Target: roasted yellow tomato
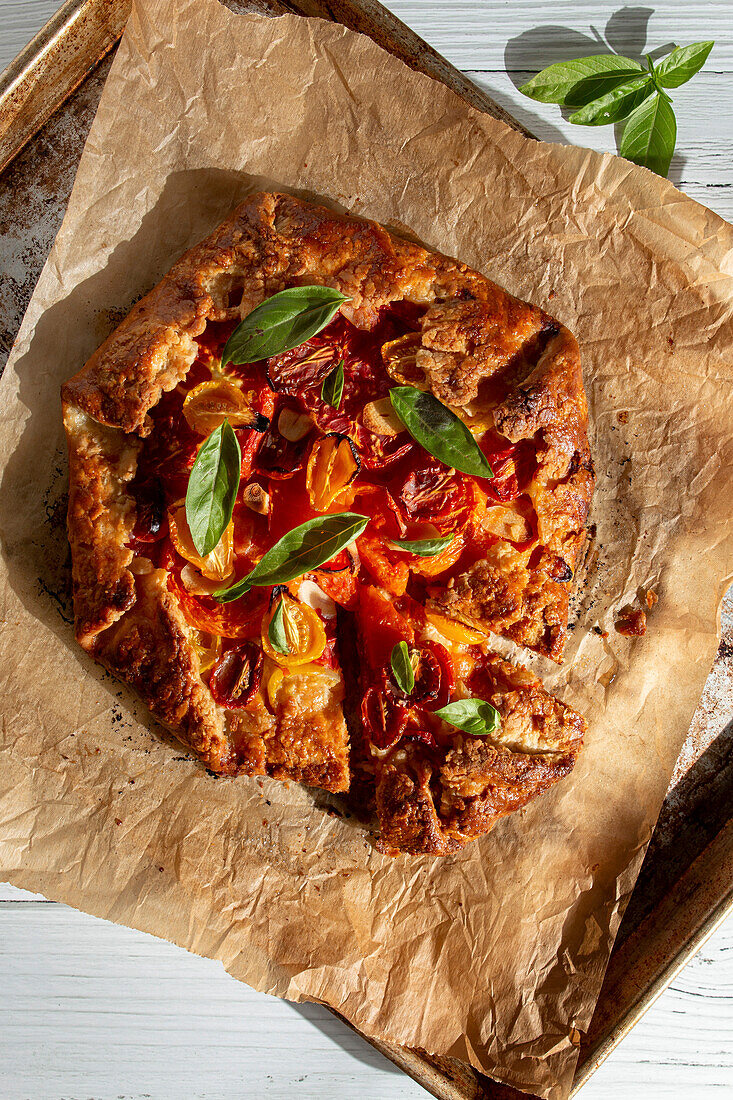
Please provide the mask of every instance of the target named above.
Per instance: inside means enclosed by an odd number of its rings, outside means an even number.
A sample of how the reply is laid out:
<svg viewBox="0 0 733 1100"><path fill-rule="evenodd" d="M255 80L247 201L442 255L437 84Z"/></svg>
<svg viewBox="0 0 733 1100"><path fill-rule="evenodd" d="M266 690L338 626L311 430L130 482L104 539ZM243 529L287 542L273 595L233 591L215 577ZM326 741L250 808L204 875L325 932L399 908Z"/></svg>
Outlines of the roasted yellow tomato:
<svg viewBox="0 0 733 1100"><path fill-rule="evenodd" d="M208 436L227 419L233 428L242 427L258 427L262 419L249 403L248 395L236 380L225 376L219 376L195 386L187 395L183 404L183 414L190 428L202 436Z"/></svg>
<svg viewBox="0 0 733 1100"><path fill-rule="evenodd" d="M463 645L471 645L485 643L488 637L483 633L431 610L425 610L426 620L433 625L440 633L444 637L452 642Z"/></svg>
<svg viewBox="0 0 733 1100"><path fill-rule="evenodd" d="M320 657L326 646L326 635L322 621L314 610L284 592L274 600L268 613L264 616L262 624L262 646L265 653L279 665L285 668L292 668L309 663ZM277 630L270 631L270 626L277 615ZM271 633L279 635L281 645L277 645L277 639L271 639Z"/></svg>
<svg viewBox="0 0 733 1100"><path fill-rule="evenodd" d="M194 546L186 517L185 503L181 502L168 509L168 516L170 536L175 548L180 555L198 569L205 578L216 581L224 581L232 574L234 558L233 539L233 523L230 522L218 544L207 556L201 557Z"/></svg>
<svg viewBox="0 0 733 1100"><path fill-rule="evenodd" d="M411 332L384 344L381 349L382 358L387 371L391 377L397 381L420 387L425 384L425 374L417 365L417 356L422 344L421 333Z"/></svg>
<svg viewBox="0 0 733 1100"><path fill-rule="evenodd" d="M421 557L414 555L409 563L410 569L413 573L428 577L437 576L455 564L462 554L465 544L465 536L460 532L454 537L452 542L440 553L431 557Z"/></svg>
<svg viewBox="0 0 733 1100"><path fill-rule="evenodd" d="M306 482L311 504L317 512L326 512L339 494L343 491L357 473L360 465L355 448L348 437L333 434L318 440L313 444L307 467Z"/></svg>
<svg viewBox="0 0 733 1100"><path fill-rule="evenodd" d="M199 658L199 666L202 673L209 670L220 656L222 640L217 635L196 629L193 640L194 648Z"/></svg>

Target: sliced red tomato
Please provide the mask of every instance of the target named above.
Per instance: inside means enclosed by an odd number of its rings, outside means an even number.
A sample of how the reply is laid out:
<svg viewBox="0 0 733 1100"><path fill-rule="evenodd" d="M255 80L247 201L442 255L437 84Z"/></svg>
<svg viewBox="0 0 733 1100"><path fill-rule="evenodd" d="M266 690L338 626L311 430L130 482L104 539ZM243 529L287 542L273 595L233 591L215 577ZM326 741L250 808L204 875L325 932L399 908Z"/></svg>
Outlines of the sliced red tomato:
<svg viewBox="0 0 733 1100"><path fill-rule="evenodd" d="M262 617L268 607L270 588L254 588L246 595L230 603L220 604L208 596L188 592L181 578L181 572L187 563L175 553L168 540L166 541L160 565L168 570L168 587L174 594L185 618L190 625L200 630L226 638L237 639L259 637ZM239 572L242 576L247 571L240 566Z"/></svg>
<svg viewBox="0 0 733 1100"><path fill-rule="evenodd" d="M405 729L409 715L409 706L405 701L395 697L388 684L368 688L361 705L361 716L366 733L372 743L379 749L386 749L397 743Z"/></svg>
<svg viewBox="0 0 733 1100"><path fill-rule="evenodd" d="M447 649L438 643L428 641L421 644L419 651L419 658L414 687L409 699L415 704L430 710L435 710L446 705L449 701L455 688L456 679L453 664Z"/></svg>
<svg viewBox="0 0 733 1100"><path fill-rule="evenodd" d="M403 735L403 740L417 742L422 744L433 750L438 750L438 745L435 736L431 731L422 728L409 726Z"/></svg>
<svg viewBox="0 0 733 1100"><path fill-rule="evenodd" d="M296 477L282 481L274 481L270 483L270 511L268 515L269 527L269 545L271 545L291 529L317 516L309 500L305 484L305 470L301 470Z"/></svg>
<svg viewBox="0 0 733 1100"><path fill-rule="evenodd" d="M379 436L363 430L358 433L357 442L362 458L365 469L379 472L389 470L412 453L416 453L417 445L411 440L406 440L404 434L391 437Z"/></svg>
<svg viewBox="0 0 733 1100"><path fill-rule="evenodd" d="M355 608L358 594L357 577L348 570L333 572L319 571L313 574L315 581L324 592L340 606L350 611Z"/></svg>
<svg viewBox="0 0 733 1100"><path fill-rule="evenodd" d="M378 583L393 595L400 596L405 593L410 574L409 566L403 555L401 559L397 554L390 552L388 544L381 538L364 533L357 541L357 546L362 563Z"/></svg>
<svg viewBox="0 0 733 1100"><path fill-rule="evenodd" d="M389 490L384 486L357 481L354 497L354 510L370 517L371 522L368 529L371 534L377 531L385 538L389 539L404 537L405 527L400 510Z"/></svg>
<svg viewBox="0 0 733 1100"><path fill-rule="evenodd" d="M478 444L489 461L494 476L482 483L489 498L500 503L507 503L515 499L526 487L531 478L536 467L536 451L534 443L529 439L513 444L495 432L486 432Z"/></svg>
<svg viewBox="0 0 733 1100"><path fill-rule="evenodd" d="M430 460L419 467L401 471L388 484L393 497L400 506L406 521L410 523L432 523L441 533L460 530L466 522L474 504L474 498L470 479L460 474L449 472L444 465L434 460Z"/></svg>
<svg viewBox="0 0 733 1100"><path fill-rule="evenodd" d="M209 688L215 701L226 708L233 710L245 710L258 692L261 683L264 660L264 655L260 647L251 642L244 642L225 651L213 666L209 681Z"/></svg>
<svg viewBox="0 0 733 1100"><path fill-rule="evenodd" d="M369 586L362 586L359 593L358 617L359 621L359 639L367 661L371 669L382 669L389 666L392 649L399 642L403 640L412 645L414 638L414 630L407 617L398 610L390 599L376 588Z"/></svg>
<svg viewBox="0 0 733 1100"><path fill-rule="evenodd" d="M168 529L165 492L160 478L152 477L143 483L135 486L133 490L136 506L136 519L133 531L133 543L143 545L153 543L164 537Z"/></svg>

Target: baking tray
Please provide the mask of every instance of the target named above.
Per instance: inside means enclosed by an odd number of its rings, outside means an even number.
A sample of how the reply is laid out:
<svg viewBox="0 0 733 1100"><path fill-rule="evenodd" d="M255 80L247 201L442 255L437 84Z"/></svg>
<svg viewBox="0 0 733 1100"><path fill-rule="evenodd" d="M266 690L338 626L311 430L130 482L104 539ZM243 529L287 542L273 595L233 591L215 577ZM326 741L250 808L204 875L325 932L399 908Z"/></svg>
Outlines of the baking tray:
<svg viewBox="0 0 733 1100"><path fill-rule="evenodd" d="M733 907L733 687L733 589L723 603L721 646L684 746L613 951L589 1033L580 1037L580 1055L573 1090L574 1096L619 1041L629 1031ZM129 11L130 0L69 0L0 76L0 330L0 367L4 364L36 282L60 224L83 147L117 43ZM516 120L375 0L224 0L231 9L276 15L287 11L331 19L366 34L412 67L442 81L474 106L532 137ZM498 1084L460 1062L369 1039L373 1045L440 1100L518 1100L527 1095Z"/></svg>

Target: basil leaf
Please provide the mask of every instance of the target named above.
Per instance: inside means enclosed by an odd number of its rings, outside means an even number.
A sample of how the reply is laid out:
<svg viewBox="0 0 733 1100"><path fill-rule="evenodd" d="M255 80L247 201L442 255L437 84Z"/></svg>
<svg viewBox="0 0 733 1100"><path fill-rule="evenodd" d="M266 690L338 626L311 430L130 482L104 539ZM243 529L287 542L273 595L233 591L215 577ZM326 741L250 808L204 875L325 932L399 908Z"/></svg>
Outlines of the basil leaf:
<svg viewBox="0 0 733 1100"><path fill-rule="evenodd" d="M324 380L321 391L321 398L333 408L338 409L341 403L344 385L344 360L342 358Z"/></svg>
<svg viewBox="0 0 733 1100"><path fill-rule="evenodd" d="M213 598L220 603L230 602L244 595L254 586L268 586L286 583L314 569L328 561L363 532L369 521L369 517L354 513L345 512L324 515L307 521L283 535L265 554L249 574L227 589L221 589L213 593Z"/></svg>
<svg viewBox="0 0 733 1100"><path fill-rule="evenodd" d="M501 726L501 719L499 713L493 705L486 701L478 698L469 698L454 701L434 711L435 715L456 728L475 736L488 736L498 731Z"/></svg>
<svg viewBox="0 0 733 1100"><path fill-rule="evenodd" d="M544 69L531 80L519 88L520 92L540 102L555 103L564 106L581 106L606 93L634 73L643 71L642 66L634 60L613 54L601 54L554 64Z"/></svg>
<svg viewBox="0 0 733 1100"><path fill-rule="evenodd" d="M193 543L198 553L204 557L216 547L231 519L241 474L241 453L237 437L226 419L206 440L200 448L190 474L185 499L186 516Z"/></svg>
<svg viewBox="0 0 733 1100"><path fill-rule="evenodd" d="M223 604L231 602L242 597L251 591L252 585L249 581L248 575L233 584L228 588L215 590L212 594L212 598L218 603Z"/></svg>
<svg viewBox="0 0 733 1100"><path fill-rule="evenodd" d="M290 649L285 628L285 601L281 596L268 628L268 638L274 650L279 653L285 655L290 653Z"/></svg>
<svg viewBox="0 0 733 1100"><path fill-rule="evenodd" d="M391 539L390 541L401 549L420 557L430 557L438 555L450 545L455 540L455 535L431 539L413 540L405 540Z"/></svg>
<svg viewBox="0 0 733 1100"><path fill-rule="evenodd" d="M298 347L326 326L333 318L342 304L350 299L329 287L315 285L290 288L275 294L256 307L233 331L224 348L222 355L222 367L229 362L241 365L267 358Z"/></svg>
<svg viewBox="0 0 733 1100"><path fill-rule="evenodd" d="M415 681L414 672L410 659L409 650L406 641L401 641L393 647L390 660L392 673L396 684L406 695L410 695L414 688Z"/></svg>
<svg viewBox="0 0 733 1100"><path fill-rule="evenodd" d="M624 119L654 91L655 87L650 74L642 74L623 82L610 92L592 101L569 116L569 122L580 125L602 125Z"/></svg>
<svg viewBox="0 0 733 1100"><path fill-rule="evenodd" d="M714 45L714 41L705 41L692 44L686 47L674 49L670 54L655 66L656 75L659 82L663 87L676 88L687 82L694 75L698 72L707 59Z"/></svg>
<svg viewBox="0 0 733 1100"><path fill-rule="evenodd" d="M632 112L625 125L619 148L620 155L637 164L645 166L661 176L667 176L676 140L676 119L668 98L662 93L658 93L646 100Z"/></svg>
<svg viewBox="0 0 733 1100"><path fill-rule="evenodd" d="M448 466L467 474L483 478L492 478L493 474L489 464L469 430L459 417L432 395L410 386L394 387L389 392L392 405L397 415L413 438L430 453Z"/></svg>

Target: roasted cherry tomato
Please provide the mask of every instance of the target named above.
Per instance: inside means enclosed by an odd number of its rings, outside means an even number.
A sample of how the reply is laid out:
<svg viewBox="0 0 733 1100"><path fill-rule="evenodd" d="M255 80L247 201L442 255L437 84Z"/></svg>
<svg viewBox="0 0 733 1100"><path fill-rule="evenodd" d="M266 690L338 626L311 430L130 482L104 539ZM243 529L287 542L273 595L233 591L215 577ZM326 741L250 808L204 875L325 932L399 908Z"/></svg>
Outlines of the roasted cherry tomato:
<svg viewBox="0 0 733 1100"><path fill-rule="evenodd" d="M484 481L483 485L490 500L505 504L515 499L528 483L536 466L536 451L532 440L522 440L514 445L494 432L487 432L480 441L479 445L489 462L494 476Z"/></svg>
<svg viewBox="0 0 733 1100"><path fill-rule="evenodd" d="M338 344L328 341L324 331L318 336L312 338L294 349L268 359L266 365L267 376L274 390L290 393L300 392L320 385L340 359Z"/></svg>
<svg viewBox="0 0 733 1100"><path fill-rule="evenodd" d="M268 426L268 420L254 408L248 395L238 380L222 375L201 383L189 391L183 403L182 410L183 415L190 428L202 436L208 436L227 419L232 428L250 428L263 433Z"/></svg>
<svg viewBox="0 0 733 1100"><path fill-rule="evenodd" d="M417 742L423 744L429 748L434 750L438 748L438 744L434 735L431 731L425 729L409 726L403 735L403 740Z"/></svg>
<svg viewBox="0 0 733 1100"><path fill-rule="evenodd" d="M144 483L135 487L133 491L136 505L136 518L133 530L133 538L135 542L146 544L155 542L164 537L168 528L167 522L165 494L160 478L153 477Z"/></svg>
<svg viewBox="0 0 733 1100"><path fill-rule="evenodd" d="M406 555L410 555L405 558L412 573L428 578L437 576L453 566L458 561L462 554L465 546L465 536L459 532L442 552L431 557L423 557L404 551L400 551Z"/></svg>
<svg viewBox="0 0 733 1100"><path fill-rule="evenodd" d="M418 662L415 674L415 684L410 696L410 702L430 710L435 710L448 704L455 686L455 674L452 661L448 652L442 645L429 641L421 643L418 652Z"/></svg>
<svg viewBox="0 0 733 1100"><path fill-rule="evenodd" d="M360 638L368 664L373 670L388 667L393 646L403 640L410 645L414 643L414 630L408 619L395 608L391 600L375 587L361 587L359 594L359 610Z"/></svg>
<svg viewBox="0 0 733 1100"><path fill-rule="evenodd" d="M327 511L341 492L345 489L358 473L361 464L355 446L348 437L332 434L313 442L306 472L306 486L311 504L315 511L321 513Z"/></svg>
<svg viewBox="0 0 733 1100"><path fill-rule="evenodd" d="M404 435L392 437L381 437L362 430L358 437L359 447L365 469L377 472L389 470L416 450L416 446L412 440L405 440Z"/></svg>
<svg viewBox="0 0 733 1100"><path fill-rule="evenodd" d="M444 465L431 462L396 478L389 486L393 496L400 506L408 523L432 523L442 532L459 530L466 522L474 504L471 481L461 474L449 473Z"/></svg>
<svg viewBox="0 0 733 1100"><path fill-rule="evenodd" d="M480 645L487 641L486 634L432 610L425 610L425 619L430 623L447 639L461 645Z"/></svg>
<svg viewBox="0 0 733 1100"><path fill-rule="evenodd" d="M274 599L269 612L263 619L261 634L262 646L266 654L275 662L285 668L289 668L310 663L319 659L326 648L326 635L323 623L316 611L291 597L288 593L284 592ZM282 603L283 608L282 623L287 649L285 653L279 651L272 643L269 636L270 623Z"/></svg>
<svg viewBox="0 0 733 1100"><path fill-rule="evenodd" d="M181 503L168 510L168 522L171 540L178 554L200 571L203 576L210 580L223 582L232 575L234 566L233 531L233 522L229 523L216 547L205 557L200 556L193 543L186 516L185 504Z"/></svg>
<svg viewBox="0 0 733 1100"><path fill-rule="evenodd" d="M404 555L395 554L390 548L389 544L380 538L364 534L357 539L357 547L362 562L374 579L384 588L393 595L400 596L405 593L410 573L409 566Z"/></svg>
<svg viewBox="0 0 733 1100"><path fill-rule="evenodd" d="M201 673L207 671L214 665L221 655L222 641L221 637L204 631L196 631L197 635L193 641L194 647L199 659L199 669Z"/></svg>
<svg viewBox="0 0 733 1100"><path fill-rule="evenodd" d="M270 592L268 588L255 588L238 600L221 605L208 596L189 594L181 578L181 572L185 562L172 551L170 543L167 539L162 545L163 549L161 566L168 571L168 587L175 595L186 621L198 630L225 638L236 639L259 637L261 619L267 608Z"/></svg>
<svg viewBox="0 0 733 1100"><path fill-rule="evenodd" d="M355 485L354 502L353 506L355 510L370 517L371 522L368 530L372 533L377 532L386 539L405 538L405 526L400 509L388 489L382 485L364 483L359 479Z"/></svg>
<svg viewBox="0 0 733 1100"><path fill-rule="evenodd" d="M362 701L361 710L362 719L367 735L374 746L383 750L392 746L399 740L406 726L410 707L404 699L398 699L390 689L390 685L386 684L382 687L372 687L368 689Z"/></svg>
<svg viewBox="0 0 733 1100"><path fill-rule="evenodd" d="M276 418L264 434L257 453L256 464L256 471L274 480L283 480L290 479L305 466L311 444L310 432L295 440L286 438L278 429Z"/></svg>
<svg viewBox="0 0 733 1100"><path fill-rule="evenodd" d="M335 603L348 610L354 610L358 594L357 576L348 570L342 570L334 572L319 570L314 575L317 584Z"/></svg>
<svg viewBox="0 0 733 1100"><path fill-rule="evenodd" d="M243 710L249 705L260 688L264 659L263 651L253 642L244 642L225 651L213 666L209 681L209 688L214 699L217 703L231 710Z"/></svg>

